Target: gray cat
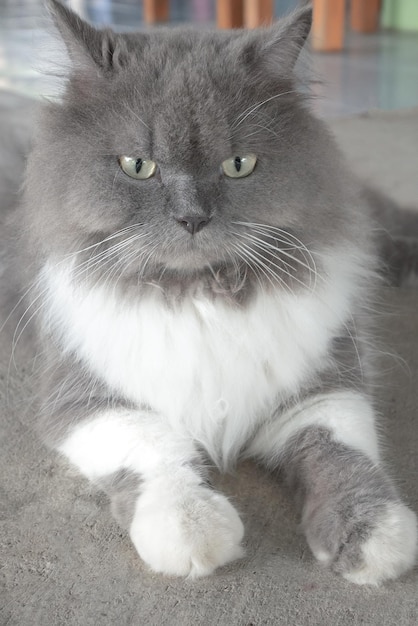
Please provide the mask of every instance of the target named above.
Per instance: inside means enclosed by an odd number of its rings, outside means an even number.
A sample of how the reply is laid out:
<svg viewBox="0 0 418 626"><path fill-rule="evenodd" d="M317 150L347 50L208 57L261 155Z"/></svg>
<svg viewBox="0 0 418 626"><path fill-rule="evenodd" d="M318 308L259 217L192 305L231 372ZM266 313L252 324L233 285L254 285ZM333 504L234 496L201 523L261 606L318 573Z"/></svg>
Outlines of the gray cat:
<svg viewBox="0 0 418 626"><path fill-rule="evenodd" d="M126 527L140 556L153 570L173 575L202 576L242 555L243 524L231 503L210 486L206 459L226 470L240 458L251 458L283 472L301 509L303 529L314 556L354 583L375 584L398 576L414 565L417 546L417 518L403 503L381 464L371 389L373 373L370 308L379 281L372 198L347 171L326 127L312 116L294 78L294 66L311 28L311 9L303 8L266 30L205 32L174 29L122 35L96 30L54 0L49 0L50 9L73 62L62 101L43 104L29 159L23 205L14 215L22 235L15 249L25 256L28 308L16 332L35 320L41 355L41 431L45 440L69 459L86 476L109 493L116 518Z"/></svg>

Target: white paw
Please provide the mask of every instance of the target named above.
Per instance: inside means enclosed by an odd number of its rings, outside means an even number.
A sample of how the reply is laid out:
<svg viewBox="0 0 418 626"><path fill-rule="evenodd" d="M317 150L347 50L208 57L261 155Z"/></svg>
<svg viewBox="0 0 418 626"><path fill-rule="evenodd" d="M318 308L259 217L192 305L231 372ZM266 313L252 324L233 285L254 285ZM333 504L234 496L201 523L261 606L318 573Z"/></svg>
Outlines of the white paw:
<svg viewBox="0 0 418 626"><path fill-rule="evenodd" d="M417 520L415 514L403 504L390 504L385 516L371 536L361 547L364 561L362 566L349 572L344 572L343 576L351 582L358 584L370 584L377 585L386 580L395 578L414 566L417 553Z"/></svg>
<svg viewBox="0 0 418 626"><path fill-rule="evenodd" d="M141 558L155 571L170 575L198 577L208 575L218 567L244 555L240 545L244 532L243 525L236 511L224 496L201 486L177 486L172 490L158 481L152 481L139 497L130 531L131 538Z"/></svg>

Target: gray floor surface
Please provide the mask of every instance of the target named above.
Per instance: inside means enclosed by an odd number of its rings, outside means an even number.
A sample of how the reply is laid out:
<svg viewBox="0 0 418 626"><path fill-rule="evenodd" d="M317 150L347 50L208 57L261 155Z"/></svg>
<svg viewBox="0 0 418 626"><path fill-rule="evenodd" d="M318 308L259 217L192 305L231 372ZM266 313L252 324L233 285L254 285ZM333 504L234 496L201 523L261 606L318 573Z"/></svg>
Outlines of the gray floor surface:
<svg viewBox="0 0 418 626"><path fill-rule="evenodd" d="M290 498L277 480L249 462L239 467L233 476L218 477L216 483L233 499L246 525L246 557L215 573L212 577L193 581L165 578L150 572L139 560L126 534L111 520L106 498L38 442L32 431L34 393L31 377L31 361L23 339L20 343L17 365L10 365L7 333L0 336L0 626L53 626L164 626L247 626L276 625L291 626L414 625L418 624L418 571L411 572L402 579L379 588L356 587L335 576L315 562L299 529ZM418 291L384 288L382 294L377 334L387 347L382 356L382 376L377 394L387 440L386 461L408 503L418 512L418 376ZM332 122L332 127L349 161L360 174L402 202L418 206L418 109L393 113L372 113Z"/></svg>

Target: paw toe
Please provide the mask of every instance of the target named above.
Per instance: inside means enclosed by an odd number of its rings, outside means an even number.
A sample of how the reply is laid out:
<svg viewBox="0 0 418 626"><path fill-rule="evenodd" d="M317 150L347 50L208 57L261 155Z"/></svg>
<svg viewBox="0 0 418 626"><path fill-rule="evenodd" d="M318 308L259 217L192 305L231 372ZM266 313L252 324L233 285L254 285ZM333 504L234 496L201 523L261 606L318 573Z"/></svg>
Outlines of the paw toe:
<svg viewBox="0 0 418 626"><path fill-rule="evenodd" d="M417 520L415 514L402 503L393 503L387 507L385 514L372 532L369 538L362 544L361 549L362 562L360 566L341 573L349 581L358 584L378 585L384 581L396 578L414 566L417 553Z"/></svg>
<svg viewBox="0 0 418 626"><path fill-rule="evenodd" d="M243 525L235 509L224 496L204 488L180 500L167 498L164 503L149 493L139 498L130 532L131 538L141 558L155 571L170 575L196 577L208 575L217 568L244 555L241 543L244 532Z"/></svg>

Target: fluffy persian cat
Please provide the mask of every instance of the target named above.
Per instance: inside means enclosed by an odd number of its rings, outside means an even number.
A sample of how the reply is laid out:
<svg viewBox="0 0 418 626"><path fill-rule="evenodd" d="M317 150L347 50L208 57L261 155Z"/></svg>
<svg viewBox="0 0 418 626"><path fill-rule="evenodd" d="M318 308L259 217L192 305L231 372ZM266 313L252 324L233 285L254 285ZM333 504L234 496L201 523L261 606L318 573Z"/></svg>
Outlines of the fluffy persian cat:
<svg viewBox="0 0 418 626"><path fill-rule="evenodd" d="M372 198L347 171L329 131L310 113L306 99L297 87L293 69L311 27L311 8L302 8L269 28L250 31L214 32L170 29L124 34L96 30L55 0L47 4L69 52L71 68L62 99L42 104L28 164L23 203L15 217L22 238L16 248L24 261L29 303L27 316L36 323L41 396L40 429L45 441L59 451L87 477L109 494L114 515L128 530L138 554L153 570L171 575L205 575L242 555L243 524L233 505L209 483L209 463L225 470L241 458L252 458L273 470L280 468L300 508L303 529L314 556L353 583L375 584L398 576L414 565L417 541L416 516L404 503L381 464L371 388L373 371L369 312L378 281L378 243L374 239Z"/></svg>

